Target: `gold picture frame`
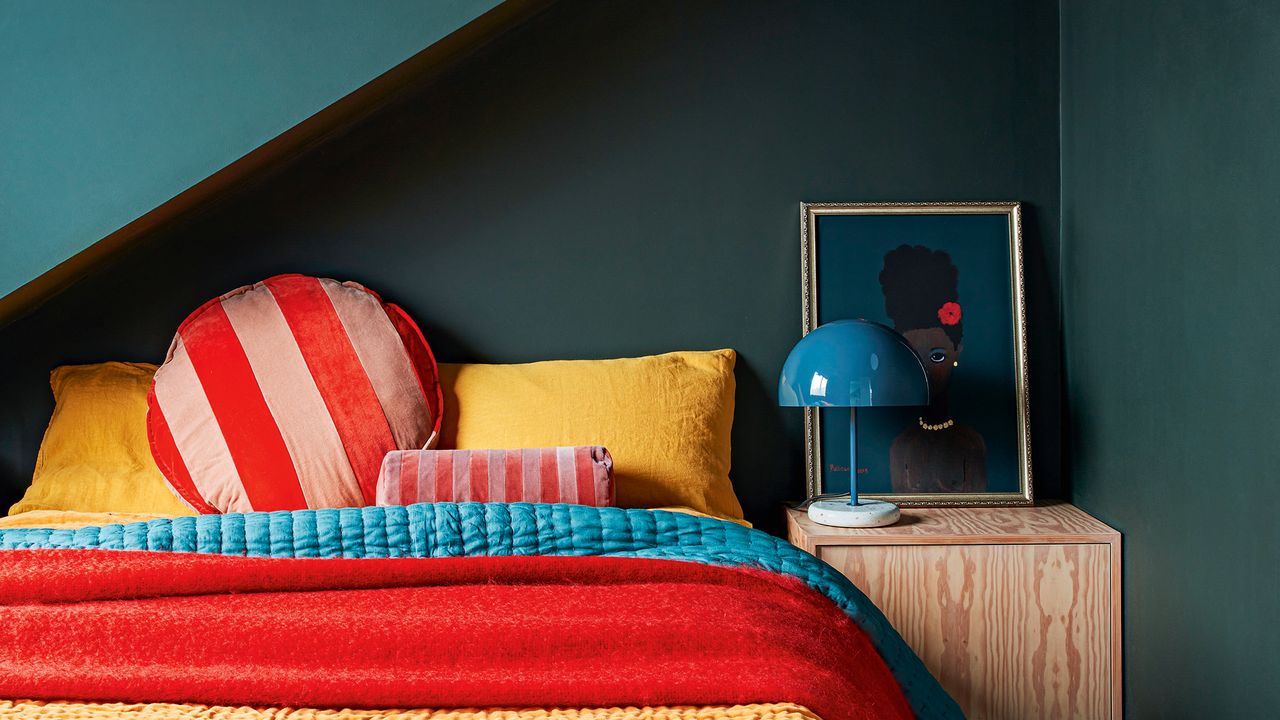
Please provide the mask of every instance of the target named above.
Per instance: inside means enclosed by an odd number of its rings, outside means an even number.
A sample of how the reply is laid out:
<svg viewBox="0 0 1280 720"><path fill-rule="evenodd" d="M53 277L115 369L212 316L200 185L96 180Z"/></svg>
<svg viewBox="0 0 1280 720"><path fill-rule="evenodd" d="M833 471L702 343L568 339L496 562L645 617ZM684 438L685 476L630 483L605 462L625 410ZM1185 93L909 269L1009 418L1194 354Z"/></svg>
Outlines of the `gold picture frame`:
<svg viewBox="0 0 1280 720"><path fill-rule="evenodd" d="M825 216L890 215L1003 215L1008 218L1009 270L1013 348L1014 388L1016 399L1017 457L1019 486L1017 491L982 492L896 493L860 493L860 496L886 500L905 506L1008 506L1031 505L1034 501L1030 436L1030 421L1025 299L1020 202L803 202L800 215L802 290L802 328L805 335L818 326L818 220ZM821 418L817 407L807 407L805 411L805 432L807 491L810 498L823 494L822 435Z"/></svg>

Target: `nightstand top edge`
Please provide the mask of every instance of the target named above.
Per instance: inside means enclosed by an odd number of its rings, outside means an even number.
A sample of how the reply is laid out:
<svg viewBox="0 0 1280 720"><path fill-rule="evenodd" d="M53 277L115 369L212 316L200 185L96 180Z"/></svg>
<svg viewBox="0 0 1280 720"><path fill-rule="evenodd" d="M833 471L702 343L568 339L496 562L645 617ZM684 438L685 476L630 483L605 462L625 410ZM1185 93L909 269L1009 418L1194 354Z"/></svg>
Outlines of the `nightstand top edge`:
<svg viewBox="0 0 1280 720"><path fill-rule="evenodd" d="M1031 507L902 508L902 518L897 524L879 528L850 529L825 526L812 522L804 511L787 508L787 523L792 532L802 533L808 542L814 545L1018 544L1101 543L1118 543L1121 537L1118 532L1072 505L1062 502L1051 502Z"/></svg>

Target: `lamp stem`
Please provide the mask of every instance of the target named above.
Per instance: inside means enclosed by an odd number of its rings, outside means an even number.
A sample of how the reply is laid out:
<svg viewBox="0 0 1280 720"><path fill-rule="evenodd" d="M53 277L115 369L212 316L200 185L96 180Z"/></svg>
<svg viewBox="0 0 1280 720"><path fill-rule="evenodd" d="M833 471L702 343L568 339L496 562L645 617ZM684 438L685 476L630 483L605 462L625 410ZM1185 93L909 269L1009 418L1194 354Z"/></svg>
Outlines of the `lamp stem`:
<svg viewBox="0 0 1280 720"><path fill-rule="evenodd" d="M850 504L855 506L859 504L858 496L857 479L858 470L857 449L856 421L857 407L850 407L850 419L849 423L850 443Z"/></svg>

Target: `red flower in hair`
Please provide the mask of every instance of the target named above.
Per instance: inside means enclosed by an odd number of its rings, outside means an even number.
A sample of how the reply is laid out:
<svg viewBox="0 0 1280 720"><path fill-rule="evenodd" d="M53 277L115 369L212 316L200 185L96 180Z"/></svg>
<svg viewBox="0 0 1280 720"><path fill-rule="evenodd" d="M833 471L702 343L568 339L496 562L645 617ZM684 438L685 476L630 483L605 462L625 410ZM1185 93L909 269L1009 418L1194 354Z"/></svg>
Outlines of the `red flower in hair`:
<svg viewBox="0 0 1280 720"><path fill-rule="evenodd" d="M952 301L948 301L938 309L937 314L943 325L952 326L958 324L962 316L961 306L956 302Z"/></svg>

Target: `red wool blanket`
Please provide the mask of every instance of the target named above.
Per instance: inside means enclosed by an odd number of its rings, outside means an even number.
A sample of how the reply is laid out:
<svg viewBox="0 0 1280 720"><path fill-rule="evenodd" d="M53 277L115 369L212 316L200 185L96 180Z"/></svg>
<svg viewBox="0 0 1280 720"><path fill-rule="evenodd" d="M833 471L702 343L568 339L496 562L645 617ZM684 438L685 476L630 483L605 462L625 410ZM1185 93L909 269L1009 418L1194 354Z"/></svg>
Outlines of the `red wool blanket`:
<svg viewBox="0 0 1280 720"><path fill-rule="evenodd" d="M355 707L493 707L687 705L792 702L803 704L827 720L912 717L894 677L859 628L827 598L791 577L677 561L598 557L516 557L425 559L272 559L162 553L76 550L8 551L0 568L0 697L102 701Z"/></svg>

